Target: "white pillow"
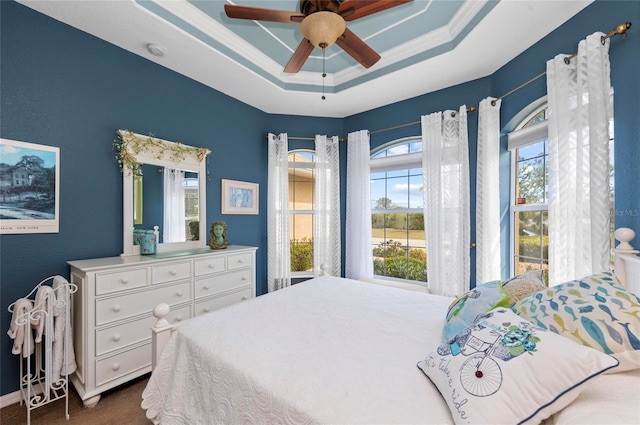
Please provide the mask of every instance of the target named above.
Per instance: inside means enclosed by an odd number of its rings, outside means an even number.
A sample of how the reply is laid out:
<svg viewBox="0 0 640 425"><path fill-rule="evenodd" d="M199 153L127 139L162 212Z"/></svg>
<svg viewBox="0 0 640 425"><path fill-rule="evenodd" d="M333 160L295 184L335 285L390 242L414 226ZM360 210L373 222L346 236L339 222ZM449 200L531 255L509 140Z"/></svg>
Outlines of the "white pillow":
<svg viewBox="0 0 640 425"><path fill-rule="evenodd" d="M443 343L417 365L435 385L447 403L456 424L506 424L537 423L562 409L574 400L582 389L581 384L618 364L617 360L597 350L581 345L554 333L538 327L505 308L497 308L485 315L479 316L474 323L459 333L451 343Z"/></svg>

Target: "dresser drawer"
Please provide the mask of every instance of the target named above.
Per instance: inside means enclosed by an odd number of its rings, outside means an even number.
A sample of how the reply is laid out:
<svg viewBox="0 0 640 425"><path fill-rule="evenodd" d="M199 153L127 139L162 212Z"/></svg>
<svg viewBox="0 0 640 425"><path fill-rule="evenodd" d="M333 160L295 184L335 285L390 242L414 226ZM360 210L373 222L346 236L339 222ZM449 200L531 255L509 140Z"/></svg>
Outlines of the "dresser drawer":
<svg viewBox="0 0 640 425"><path fill-rule="evenodd" d="M171 263L167 265L159 266L154 266L152 269L152 283L154 284L183 279L191 277L191 263L187 261L185 262L181 262Z"/></svg>
<svg viewBox="0 0 640 425"><path fill-rule="evenodd" d="M96 361L95 378L97 387L110 381L149 366L151 363L151 346L150 343L119 354L100 360Z"/></svg>
<svg viewBox="0 0 640 425"><path fill-rule="evenodd" d="M195 282L195 297L196 299L239 288L252 284L253 269L243 269L241 270L233 271L201 278L197 278Z"/></svg>
<svg viewBox="0 0 640 425"><path fill-rule="evenodd" d="M247 253L241 253L228 255L227 260L227 267L229 270L252 266L253 262L253 253L245 252Z"/></svg>
<svg viewBox="0 0 640 425"><path fill-rule="evenodd" d="M118 291L131 289L148 285L147 284L147 268L142 268L138 269L131 269L110 273L96 274L96 295L101 295Z"/></svg>
<svg viewBox="0 0 640 425"><path fill-rule="evenodd" d="M156 317L150 316L147 318L114 326L96 331L96 355L98 356L151 338L151 329L157 321ZM173 308L165 318L172 324L188 319L191 315L191 310L190 305L173 310Z"/></svg>
<svg viewBox="0 0 640 425"><path fill-rule="evenodd" d="M189 280L169 286L155 288L142 292L138 292L120 296L100 299L96 301L96 324L97 326L136 315L148 313L152 311L154 307L161 303L165 303L173 305L191 300L191 285Z"/></svg>
<svg viewBox="0 0 640 425"><path fill-rule="evenodd" d="M204 259L195 261L195 276L198 276L218 272L222 272L226 270L225 263L225 257L221 256L220 257Z"/></svg>
<svg viewBox="0 0 640 425"><path fill-rule="evenodd" d="M251 287L249 287L240 291L218 297L202 300L195 303L195 315L197 316L203 314L250 299L252 296L252 292Z"/></svg>

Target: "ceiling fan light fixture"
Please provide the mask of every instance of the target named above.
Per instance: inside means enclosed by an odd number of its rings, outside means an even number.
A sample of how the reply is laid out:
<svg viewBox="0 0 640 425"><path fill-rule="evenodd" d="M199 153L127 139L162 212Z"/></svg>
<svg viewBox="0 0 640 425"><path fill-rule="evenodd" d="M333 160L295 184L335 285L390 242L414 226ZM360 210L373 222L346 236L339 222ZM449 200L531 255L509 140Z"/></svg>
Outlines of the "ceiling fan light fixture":
<svg viewBox="0 0 640 425"><path fill-rule="evenodd" d="M327 11L319 11L309 15L300 23L300 30L306 39L307 39L317 48L325 49L333 45L337 39L343 34L346 29L346 24L343 18L336 13Z"/></svg>

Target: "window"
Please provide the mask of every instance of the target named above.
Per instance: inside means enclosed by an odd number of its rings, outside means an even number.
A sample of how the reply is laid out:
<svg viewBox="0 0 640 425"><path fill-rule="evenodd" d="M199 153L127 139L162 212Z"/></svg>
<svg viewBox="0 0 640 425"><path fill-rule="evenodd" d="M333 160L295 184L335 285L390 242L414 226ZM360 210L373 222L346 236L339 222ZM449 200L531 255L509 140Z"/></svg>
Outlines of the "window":
<svg viewBox="0 0 640 425"><path fill-rule="evenodd" d="M518 275L530 270L542 269L548 271L548 248L549 244L548 227L548 153L549 149L547 121L548 112L546 104L524 119L514 132L509 134L509 147L512 156L511 225L511 275ZM613 128L613 118L609 124L610 164L610 189L611 233L610 242L613 250L614 244L614 177L613 154L614 141ZM613 268L613 255L611 262Z"/></svg>
<svg viewBox="0 0 640 425"><path fill-rule="evenodd" d="M548 270L548 146L546 121L547 117L547 108L545 107L526 118L519 127L518 132L510 133L509 138L510 148L512 152L512 189L511 216L513 241L512 242L512 275L522 274L527 271L540 269Z"/></svg>
<svg viewBox="0 0 640 425"><path fill-rule="evenodd" d="M374 263L374 275L392 279L408 280L417 283L426 282L426 249L423 212L422 147L421 137L413 137L392 142L373 152L371 163L371 188L372 240Z"/></svg>
<svg viewBox="0 0 640 425"><path fill-rule="evenodd" d="M292 276L309 276L313 271L313 227L315 206L314 201L315 176L314 157L314 152L306 150L296 150L290 152L288 156L289 178L290 243L291 265Z"/></svg>

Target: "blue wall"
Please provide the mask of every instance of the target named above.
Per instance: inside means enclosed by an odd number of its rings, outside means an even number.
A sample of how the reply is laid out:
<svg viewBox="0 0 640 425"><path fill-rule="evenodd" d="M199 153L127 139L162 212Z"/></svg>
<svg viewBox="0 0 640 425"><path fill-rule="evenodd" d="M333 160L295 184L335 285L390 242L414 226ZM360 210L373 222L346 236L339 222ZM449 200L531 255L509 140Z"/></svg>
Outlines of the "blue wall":
<svg viewBox="0 0 640 425"><path fill-rule="evenodd" d="M606 32L625 20L634 22L627 39L613 38L611 50L612 80L616 92L615 103L617 225L640 229L640 202L636 196L640 157L640 79L636 76L640 61L640 1L598 1L491 76L342 119L320 118L267 114L126 51L13 2L0 1L1 137L60 147L61 182L60 229L58 234L0 235L0 329L8 329L10 317L6 309L11 302L27 293L41 278L54 274L69 275L67 260L120 255L122 248L122 177L115 162L111 144L119 128L212 149L207 190L207 223L224 219L229 226L229 243L258 246L257 262L258 294L266 292L266 250L267 145L265 135L269 132L309 137L317 133L346 137L346 133L362 129L375 130L420 120L420 116L436 111L477 105L484 96L500 96L543 70L547 60L559 52L574 53L578 40L599 29ZM220 215L220 178L260 183L260 215ZM514 114L546 93L544 78L502 101L502 127L507 131ZM4 332L0 340L0 395L18 390L17 358L10 353L11 341ZM373 148L396 138L420 134L418 125L372 135L371 142ZM472 191L472 205L475 199L475 155L477 132L477 113L469 114ZM501 194L504 211L508 201L508 162L503 162ZM313 142L290 140L290 148L313 148ZM346 145L341 145L341 168L346 169ZM345 186L342 172L343 200ZM503 251L504 264L509 260Z"/></svg>

